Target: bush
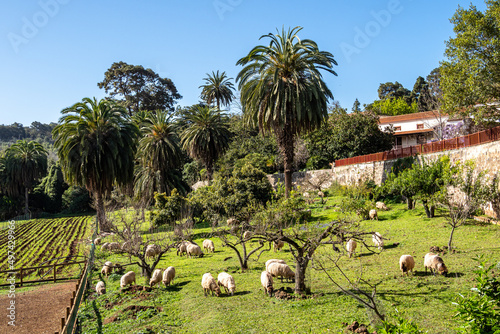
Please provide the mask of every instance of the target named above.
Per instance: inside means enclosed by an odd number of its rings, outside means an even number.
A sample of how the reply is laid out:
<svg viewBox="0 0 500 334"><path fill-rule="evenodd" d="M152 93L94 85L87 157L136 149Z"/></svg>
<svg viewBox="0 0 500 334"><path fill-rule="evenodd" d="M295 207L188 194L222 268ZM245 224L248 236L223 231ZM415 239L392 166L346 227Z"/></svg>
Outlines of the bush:
<svg viewBox="0 0 500 334"><path fill-rule="evenodd" d="M419 329L417 325L413 322L405 318L399 314L396 309L396 313L391 320L395 320L395 324L389 320L382 321L382 326L377 331L377 333L382 334L411 334L428 333Z"/></svg>
<svg viewBox="0 0 500 334"><path fill-rule="evenodd" d="M155 194L155 206L157 209L152 214L152 223L154 227L158 227L164 225L175 225L175 222L181 219L183 214L187 211L186 208L186 198L182 197L175 188L172 191L170 196L168 196L164 193L159 194Z"/></svg>
<svg viewBox="0 0 500 334"><path fill-rule="evenodd" d="M66 190L63 194L62 198L63 204L63 213L83 213L87 212L92 211L91 204L91 198L89 192L84 188L77 186L72 186Z"/></svg>

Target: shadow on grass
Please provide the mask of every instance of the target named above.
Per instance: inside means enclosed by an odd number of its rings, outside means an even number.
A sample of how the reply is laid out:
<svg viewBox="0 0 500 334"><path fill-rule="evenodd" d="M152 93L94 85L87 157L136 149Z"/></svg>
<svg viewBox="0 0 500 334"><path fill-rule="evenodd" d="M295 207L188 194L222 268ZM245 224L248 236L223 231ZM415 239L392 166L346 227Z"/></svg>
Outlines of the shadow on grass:
<svg viewBox="0 0 500 334"><path fill-rule="evenodd" d="M230 297L241 296L246 295L252 293L249 291L236 291L233 296L225 292L222 292L220 296L220 298L226 298Z"/></svg>
<svg viewBox="0 0 500 334"><path fill-rule="evenodd" d="M183 289L182 288L182 287L190 283L192 281L185 281L177 283L168 286L163 289L166 291L173 291L177 292Z"/></svg>
<svg viewBox="0 0 500 334"><path fill-rule="evenodd" d="M102 318L98 308L94 299L92 302L92 307L96 316L97 320L97 333L100 334L102 333Z"/></svg>

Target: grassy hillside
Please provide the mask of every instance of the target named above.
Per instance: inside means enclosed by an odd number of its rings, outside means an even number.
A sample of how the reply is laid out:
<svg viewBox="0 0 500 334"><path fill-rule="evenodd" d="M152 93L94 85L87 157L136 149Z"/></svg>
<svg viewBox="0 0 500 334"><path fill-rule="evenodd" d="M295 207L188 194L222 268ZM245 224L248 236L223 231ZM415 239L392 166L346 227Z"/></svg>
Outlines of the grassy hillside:
<svg viewBox="0 0 500 334"><path fill-rule="evenodd" d="M88 303L82 307L80 314L85 333L121 333L125 332L136 333L252 333L283 332L298 333L341 332L342 322L358 321L368 323L373 319L367 311L352 298L345 295L328 280L325 274L312 268L308 269L307 285L311 288L312 295L305 299L282 300L266 297L260 284L260 274L264 269L265 261L272 258L282 258L294 268L292 257L287 247L281 253L265 252L257 262L255 257L250 262L248 271L241 273L236 255L229 249L223 248L218 238L212 238L217 251L202 258L191 259L176 256L175 251L168 253L160 263L159 268L175 266L177 275L173 286L156 288L152 291L121 292L119 286L119 275L113 275L108 279L101 278L107 283L107 295L96 297L93 291ZM474 255L483 254L493 262L500 262L500 226L471 223L456 230L454 242L457 251L452 254L447 253L442 256L451 273L448 277L425 275L423 268L423 257L432 245L443 248L447 243L450 230L439 212L437 218L427 219L421 207L407 212L404 205L391 205L389 211L379 213L379 221L362 221L362 227L368 231L379 231L386 239L386 249L377 255L358 245L356 257L350 259L344 254L338 261L348 276L354 279L359 276L377 287L377 298L383 310L390 314L397 310L431 333L453 333L456 326L452 319L454 312L452 303L459 293L466 293L473 285ZM236 296L204 297L201 286L201 276L210 271L215 278L220 271L226 271L232 274L236 282L237 290ZM401 277L398 264L399 256L410 253L416 260L416 274L411 277ZM331 200L326 205L313 207L313 220L328 221L337 216ZM101 265L107 260L126 264L129 260L120 255L98 252L97 266ZM316 262L329 256L338 257L331 247L325 246L318 251ZM344 287L348 284L333 267L327 263L330 275ZM205 234L210 234L210 228L200 228L194 232L199 238L194 241L201 245ZM146 285L145 279L139 275L139 267L134 265L127 268L136 272L139 285ZM281 283L275 279L275 288L293 289L293 283ZM96 271L93 284L100 280L100 276ZM158 307L147 309L136 306Z"/></svg>

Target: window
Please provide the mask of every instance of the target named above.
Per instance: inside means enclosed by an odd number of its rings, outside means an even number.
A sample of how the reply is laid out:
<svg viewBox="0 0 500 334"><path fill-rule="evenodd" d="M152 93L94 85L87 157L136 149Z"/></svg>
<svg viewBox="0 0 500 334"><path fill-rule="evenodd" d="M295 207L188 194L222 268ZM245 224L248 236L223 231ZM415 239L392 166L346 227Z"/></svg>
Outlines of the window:
<svg viewBox="0 0 500 334"><path fill-rule="evenodd" d="M424 144L426 143L426 139L425 135L418 135L417 138L417 144Z"/></svg>
<svg viewBox="0 0 500 334"><path fill-rule="evenodd" d="M394 131L401 131L401 126L395 126L394 129Z"/></svg>
<svg viewBox="0 0 500 334"><path fill-rule="evenodd" d="M421 124L417 124L417 129L424 129L424 125L422 122Z"/></svg>

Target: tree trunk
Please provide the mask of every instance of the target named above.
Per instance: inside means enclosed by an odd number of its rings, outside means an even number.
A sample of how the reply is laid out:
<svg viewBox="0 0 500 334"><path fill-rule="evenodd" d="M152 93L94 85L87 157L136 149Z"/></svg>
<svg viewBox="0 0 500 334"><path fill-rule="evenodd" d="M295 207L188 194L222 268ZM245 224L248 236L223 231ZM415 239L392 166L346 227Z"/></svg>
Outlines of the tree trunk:
<svg viewBox="0 0 500 334"><path fill-rule="evenodd" d="M435 206L430 206L430 211L431 217L429 218L434 218L435 216Z"/></svg>
<svg viewBox="0 0 500 334"><path fill-rule="evenodd" d="M299 255L296 259L295 285L295 293L299 294L305 292L306 288L305 283L305 277L306 269L308 264L308 260L302 255L304 254L299 254Z"/></svg>
<svg viewBox="0 0 500 334"><path fill-rule="evenodd" d="M106 217L104 207L104 200L102 195L99 191L96 194L96 206L97 216L99 227L100 232L110 232L110 230L106 220Z"/></svg>
<svg viewBox="0 0 500 334"><path fill-rule="evenodd" d="M292 183L293 161L293 149L294 151L293 135L286 133L286 129L283 135L282 152L284 160L284 166L285 188L285 198L289 198L292 187Z"/></svg>
<svg viewBox="0 0 500 334"><path fill-rule="evenodd" d="M427 218L432 218L431 212L429 208L428 204L429 203L425 200L422 201L424 208Z"/></svg>
<svg viewBox="0 0 500 334"><path fill-rule="evenodd" d="M408 210L412 210L414 208L413 205L413 199L409 197L408 196L406 200L407 202L407 208Z"/></svg>
<svg viewBox="0 0 500 334"><path fill-rule="evenodd" d="M26 216L27 215L29 214L29 194L28 187L25 187L25 206L24 210ZM28 216L26 217L30 219L32 217L28 217Z"/></svg>
<svg viewBox="0 0 500 334"><path fill-rule="evenodd" d="M451 229L450 237L448 243L448 252L450 252L452 248L452 241L455 228L455 226L452 226L452 231Z"/></svg>

